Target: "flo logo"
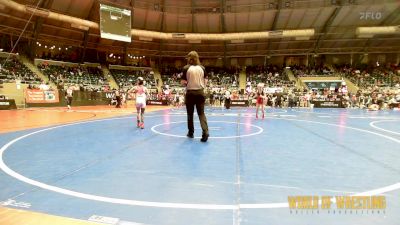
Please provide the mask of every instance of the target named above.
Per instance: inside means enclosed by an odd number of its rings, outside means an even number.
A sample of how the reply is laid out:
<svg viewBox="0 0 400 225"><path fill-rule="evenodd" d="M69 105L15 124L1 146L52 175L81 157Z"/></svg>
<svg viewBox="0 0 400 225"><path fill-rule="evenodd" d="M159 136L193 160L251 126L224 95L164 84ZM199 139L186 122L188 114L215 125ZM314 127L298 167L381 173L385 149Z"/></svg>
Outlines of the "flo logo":
<svg viewBox="0 0 400 225"><path fill-rule="evenodd" d="M383 13L381 12L375 12L367 11L365 12L360 12L360 20L378 20L382 19L383 15Z"/></svg>

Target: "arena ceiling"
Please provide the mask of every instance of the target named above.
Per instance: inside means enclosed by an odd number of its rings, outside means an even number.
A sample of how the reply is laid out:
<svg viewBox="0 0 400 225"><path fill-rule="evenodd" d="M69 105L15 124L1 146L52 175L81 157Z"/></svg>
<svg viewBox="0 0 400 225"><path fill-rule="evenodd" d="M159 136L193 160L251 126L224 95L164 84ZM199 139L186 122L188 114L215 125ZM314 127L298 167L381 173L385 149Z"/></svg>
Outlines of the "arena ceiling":
<svg viewBox="0 0 400 225"><path fill-rule="evenodd" d="M14 40L25 28L24 37L36 41L44 41L67 45L79 46L83 47L87 39L87 48L94 48L108 52L121 53L126 49L133 54L167 56L184 56L189 50L196 49L204 56L215 57L269 56L280 55L331 54L366 53L378 52L387 53L400 53L400 32L389 34L382 34L366 37L359 37L356 33L357 27L385 26L400 26L400 1L396 0L245 0L0 0L0 33L15 35ZM100 38L99 30L91 28L87 31L75 28L68 23L38 16L32 16L28 13L22 13L4 6L4 1L11 1L24 5L39 6L39 8L99 23L99 3L107 4L132 10L132 28L138 29L171 33L219 33L293 30L314 28L315 34L309 38L279 38L225 41L201 41L201 43L190 43L186 40L145 40L133 34L131 43L115 41ZM29 25L25 27L30 19Z"/></svg>

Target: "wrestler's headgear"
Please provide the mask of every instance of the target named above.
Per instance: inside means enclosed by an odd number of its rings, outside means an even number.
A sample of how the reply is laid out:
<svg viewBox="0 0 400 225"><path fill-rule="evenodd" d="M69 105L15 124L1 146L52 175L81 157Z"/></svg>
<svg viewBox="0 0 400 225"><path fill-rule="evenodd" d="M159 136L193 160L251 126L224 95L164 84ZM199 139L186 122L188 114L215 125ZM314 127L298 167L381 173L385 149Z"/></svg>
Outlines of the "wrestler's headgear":
<svg viewBox="0 0 400 225"><path fill-rule="evenodd" d="M144 84L144 80L143 77L139 77L138 76L137 81L139 85L143 85Z"/></svg>

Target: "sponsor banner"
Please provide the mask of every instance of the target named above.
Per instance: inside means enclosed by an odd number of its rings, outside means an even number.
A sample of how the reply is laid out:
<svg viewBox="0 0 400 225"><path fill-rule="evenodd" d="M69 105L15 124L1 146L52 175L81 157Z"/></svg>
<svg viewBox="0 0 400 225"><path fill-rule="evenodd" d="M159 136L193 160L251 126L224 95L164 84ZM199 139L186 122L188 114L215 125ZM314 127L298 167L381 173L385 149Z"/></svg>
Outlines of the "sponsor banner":
<svg viewBox="0 0 400 225"><path fill-rule="evenodd" d="M283 88L279 87L266 87L268 88L264 88L264 92L270 94L278 93L282 93L283 92Z"/></svg>
<svg viewBox="0 0 400 225"><path fill-rule="evenodd" d="M8 99L6 100L0 100L0 110L5 110L14 109L18 108L16 106L15 100L13 99Z"/></svg>
<svg viewBox="0 0 400 225"><path fill-rule="evenodd" d="M35 90L31 90L27 89L26 92L25 98L27 103L58 103L59 101L59 96L58 91L49 91Z"/></svg>
<svg viewBox="0 0 400 225"><path fill-rule="evenodd" d="M107 99L114 99L115 97L115 92L106 92L105 95Z"/></svg>
<svg viewBox="0 0 400 225"><path fill-rule="evenodd" d="M392 103L390 104L389 105L390 110L391 109L396 108L400 108L400 103Z"/></svg>
<svg viewBox="0 0 400 225"><path fill-rule="evenodd" d="M167 100L147 100L146 104L149 105L168 105L168 104Z"/></svg>
<svg viewBox="0 0 400 225"><path fill-rule="evenodd" d="M234 107L235 106L240 106L247 107L249 103L249 101L247 100L231 100L231 102L230 106Z"/></svg>
<svg viewBox="0 0 400 225"><path fill-rule="evenodd" d="M342 101L313 101L310 103L314 104L314 108L343 108L343 106Z"/></svg>

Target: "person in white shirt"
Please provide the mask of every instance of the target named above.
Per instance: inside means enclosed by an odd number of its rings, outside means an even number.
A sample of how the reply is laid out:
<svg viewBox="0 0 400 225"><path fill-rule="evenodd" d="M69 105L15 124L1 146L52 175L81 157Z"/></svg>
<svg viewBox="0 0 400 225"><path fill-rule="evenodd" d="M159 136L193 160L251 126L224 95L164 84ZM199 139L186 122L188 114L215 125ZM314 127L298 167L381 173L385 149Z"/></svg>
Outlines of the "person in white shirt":
<svg viewBox="0 0 400 225"><path fill-rule="evenodd" d="M47 85L46 84L44 81L39 85L39 89L43 91L45 91L49 90L49 86Z"/></svg>
<svg viewBox="0 0 400 225"><path fill-rule="evenodd" d="M225 108L228 109L230 109L231 101L231 94L229 90L226 90L225 93L225 101L224 105L225 103Z"/></svg>
<svg viewBox="0 0 400 225"><path fill-rule="evenodd" d="M69 87L68 87L65 93L65 97L67 101L67 106L70 111L72 103L73 95L73 87L71 86Z"/></svg>
<svg viewBox="0 0 400 225"><path fill-rule="evenodd" d="M136 86L129 92L133 92L135 95L136 102L135 104L137 112L137 127L143 129L144 129L144 115L146 106L146 102L148 94L148 90L147 89L144 85L145 80L141 77L138 77L137 86Z"/></svg>

